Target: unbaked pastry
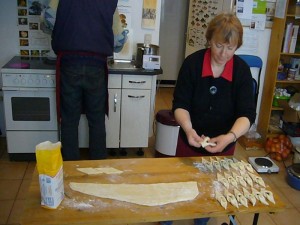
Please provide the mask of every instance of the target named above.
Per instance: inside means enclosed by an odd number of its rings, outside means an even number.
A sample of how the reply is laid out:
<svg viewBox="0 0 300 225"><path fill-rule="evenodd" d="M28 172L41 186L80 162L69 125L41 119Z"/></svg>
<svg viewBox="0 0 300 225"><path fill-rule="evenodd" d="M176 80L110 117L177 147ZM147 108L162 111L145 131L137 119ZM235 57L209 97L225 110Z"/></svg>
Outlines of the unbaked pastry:
<svg viewBox="0 0 300 225"><path fill-rule="evenodd" d="M252 193L256 198L258 200L262 203L266 205L269 205L262 193L258 191L254 188L252 186Z"/></svg>
<svg viewBox="0 0 300 225"><path fill-rule="evenodd" d="M256 203L256 197L246 189L244 187L243 189L243 193L246 198L251 202L254 207Z"/></svg>
<svg viewBox="0 0 300 225"><path fill-rule="evenodd" d="M246 162L242 160L241 161L244 165L247 171L251 172L252 174L254 172L253 168L251 164Z"/></svg>
<svg viewBox="0 0 300 225"><path fill-rule="evenodd" d="M251 186L252 188L253 186L253 182L250 176L249 176L246 172L243 176L247 184Z"/></svg>
<svg viewBox="0 0 300 225"><path fill-rule="evenodd" d="M212 163L215 168L220 172L221 172L221 167L220 163L216 160L212 160L214 161Z"/></svg>
<svg viewBox="0 0 300 225"><path fill-rule="evenodd" d="M256 176L256 175L252 173L248 173L254 182L262 186L262 187L266 187L264 182L262 178L258 176Z"/></svg>
<svg viewBox="0 0 300 225"><path fill-rule="evenodd" d="M202 164L208 169L212 172L213 172L213 167L212 162L209 161L204 158L202 158Z"/></svg>
<svg viewBox="0 0 300 225"><path fill-rule="evenodd" d="M229 183L227 179L222 175L219 173L217 173L217 181L221 182L226 188L227 190L229 187Z"/></svg>
<svg viewBox="0 0 300 225"><path fill-rule="evenodd" d="M234 190L234 194L238 202L240 203L246 207L248 207L247 199L245 197L239 190L235 188Z"/></svg>
<svg viewBox="0 0 300 225"><path fill-rule="evenodd" d="M226 197L227 201L231 203L231 204L237 208L239 208L238 203L234 195L232 194L227 190L224 191L224 196Z"/></svg>
<svg viewBox="0 0 300 225"><path fill-rule="evenodd" d="M273 194L271 191L264 189L266 188L261 188L261 191L260 191L263 195L264 197L268 199L268 200L274 204L275 204L275 202Z"/></svg>
<svg viewBox="0 0 300 225"><path fill-rule="evenodd" d="M225 169L228 171L230 170L229 164L227 160L223 159L220 160L220 165Z"/></svg>
<svg viewBox="0 0 300 225"><path fill-rule="evenodd" d="M221 205L223 208L227 209L227 201L225 197L218 191L215 192L215 197Z"/></svg>
<svg viewBox="0 0 300 225"><path fill-rule="evenodd" d="M80 192L85 194L92 195L97 197L106 198L122 201L148 206L157 206L172 203L184 201L189 201L194 199L199 193L197 182L193 181L187 182L164 183L144 184L109 184L87 183L80 183L70 182L69 186L72 190Z"/></svg>
<svg viewBox="0 0 300 225"><path fill-rule="evenodd" d="M106 173L104 174L119 174L123 173L123 171L110 167L94 168L89 167L87 168L77 168L78 171L85 173L89 175L94 175Z"/></svg>

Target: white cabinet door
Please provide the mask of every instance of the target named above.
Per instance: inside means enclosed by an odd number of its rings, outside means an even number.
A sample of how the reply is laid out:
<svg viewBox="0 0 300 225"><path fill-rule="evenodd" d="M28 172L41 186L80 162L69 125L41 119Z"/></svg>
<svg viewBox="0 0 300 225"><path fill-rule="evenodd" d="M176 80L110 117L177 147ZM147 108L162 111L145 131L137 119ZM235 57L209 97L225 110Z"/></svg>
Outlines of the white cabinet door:
<svg viewBox="0 0 300 225"><path fill-rule="evenodd" d="M109 117L106 116L105 122L106 126L106 136L107 148L119 148L119 142L120 134L119 136L120 120L121 94L121 90L122 74L109 74L108 82L109 104ZM88 122L84 113L80 119L78 131L79 131L79 148L89 148L89 135Z"/></svg>
<svg viewBox="0 0 300 225"><path fill-rule="evenodd" d="M147 147L148 145L149 118L150 106L150 96L151 90L123 89L122 91L121 120L120 147Z"/></svg>
<svg viewBox="0 0 300 225"><path fill-rule="evenodd" d="M119 135L120 127L120 122L121 102L121 89L108 89L109 95L109 114L108 118L106 115L106 142L107 148L119 148L119 144L120 134Z"/></svg>

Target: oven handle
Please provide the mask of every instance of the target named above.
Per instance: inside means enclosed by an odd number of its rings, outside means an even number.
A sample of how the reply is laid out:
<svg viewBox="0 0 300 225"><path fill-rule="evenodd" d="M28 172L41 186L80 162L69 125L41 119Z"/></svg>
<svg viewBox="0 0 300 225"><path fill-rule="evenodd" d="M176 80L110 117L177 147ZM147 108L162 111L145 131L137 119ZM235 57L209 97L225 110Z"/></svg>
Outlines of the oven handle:
<svg viewBox="0 0 300 225"><path fill-rule="evenodd" d="M18 87L2 87L2 90L5 91L55 91L55 88L36 88L28 87L30 88Z"/></svg>

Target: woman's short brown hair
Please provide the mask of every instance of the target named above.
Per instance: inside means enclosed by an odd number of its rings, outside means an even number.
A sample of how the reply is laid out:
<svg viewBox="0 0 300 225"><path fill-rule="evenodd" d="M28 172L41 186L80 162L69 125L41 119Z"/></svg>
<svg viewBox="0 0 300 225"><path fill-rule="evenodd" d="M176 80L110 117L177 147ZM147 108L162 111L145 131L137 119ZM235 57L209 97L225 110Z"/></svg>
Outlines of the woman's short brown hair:
<svg viewBox="0 0 300 225"><path fill-rule="evenodd" d="M206 33L206 39L208 43L214 38L216 40L222 43L226 43L237 44L237 48L238 48L242 45L243 41L243 29L242 25L240 21L234 14L230 13L222 13L213 18L209 24Z"/></svg>

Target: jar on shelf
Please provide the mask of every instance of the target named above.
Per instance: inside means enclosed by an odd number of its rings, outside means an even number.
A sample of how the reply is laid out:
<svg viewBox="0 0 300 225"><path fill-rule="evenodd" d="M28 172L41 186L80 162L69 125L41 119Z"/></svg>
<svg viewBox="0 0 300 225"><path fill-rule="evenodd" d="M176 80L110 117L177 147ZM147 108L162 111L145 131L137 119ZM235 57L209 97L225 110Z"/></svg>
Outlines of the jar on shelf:
<svg viewBox="0 0 300 225"><path fill-rule="evenodd" d="M296 3L295 16L296 18L300 18L300 0L297 0Z"/></svg>
<svg viewBox="0 0 300 225"><path fill-rule="evenodd" d="M296 75L297 70L293 68L290 68L288 71L287 80L294 80Z"/></svg>

